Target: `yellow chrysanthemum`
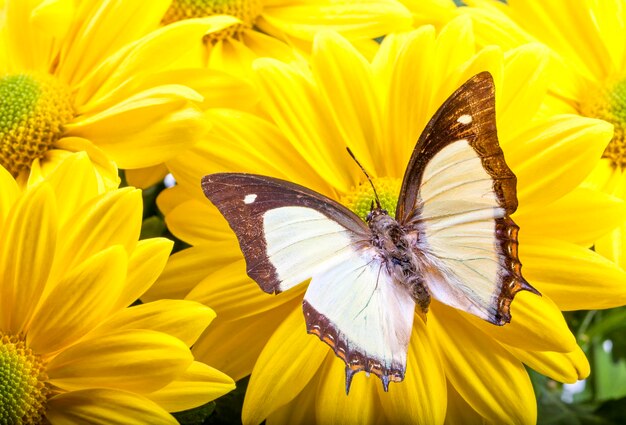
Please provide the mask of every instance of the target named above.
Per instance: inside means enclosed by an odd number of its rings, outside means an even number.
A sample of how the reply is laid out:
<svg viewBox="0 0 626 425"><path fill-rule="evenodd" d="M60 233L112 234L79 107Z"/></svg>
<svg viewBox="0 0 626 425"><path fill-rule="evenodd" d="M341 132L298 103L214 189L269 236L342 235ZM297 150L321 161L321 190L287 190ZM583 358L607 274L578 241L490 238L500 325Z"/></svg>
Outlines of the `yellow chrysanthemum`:
<svg viewBox="0 0 626 425"><path fill-rule="evenodd" d="M190 20L159 29L160 20L171 2L164 0L151 1L127 0L115 2L102 0L76 3L72 0L7 0L0 15L0 165L24 182L34 162L39 161L45 169L53 169L57 162L72 152L86 151L109 186L116 186L118 181L116 165L122 168L133 169L158 165L203 137L206 125L202 119L203 96L215 90L221 94L224 77L217 78L206 70L178 69L175 63L202 46L195 40L208 32L219 31L236 21L231 17L219 16L210 18Z"/></svg>
<svg viewBox="0 0 626 425"><path fill-rule="evenodd" d="M472 17L480 45L497 44L507 51L529 41L539 41L548 46L552 57L551 66L550 96L545 106L545 113L576 113L584 116L603 119L614 125L615 131L614 136L601 154L602 159L587 183L619 198L626 199L626 86L626 4L623 0L591 1L585 0L574 5L566 0L547 1L529 0L510 0L506 5L496 0L474 0L466 2L473 7L458 8L458 12L468 14ZM626 268L626 221L608 236L595 241L595 250Z"/></svg>
<svg viewBox="0 0 626 425"><path fill-rule="evenodd" d="M403 35L387 36L371 63L342 37L324 32L317 37L309 71L266 58L255 63L262 94L261 103L271 120L232 111L211 112L220 148L214 149L214 141L196 146L191 154L168 163L179 184L160 195L159 204L173 233L193 246L172 256L164 273L147 297L178 297L200 301L215 308L219 318L194 347L194 355L217 364L237 380L252 373L243 409L244 424L255 424L267 418L269 423L443 423L446 418L460 424L484 418L493 423L535 423L536 417L535 397L524 364L559 381L573 382L588 375L590 366L564 321L560 310L607 307L626 303L626 273L609 261L578 244L592 241L615 226L624 212L624 203L600 192L577 187L593 168L611 135L611 126L603 121L568 114L542 118L536 114L545 95L547 51L539 45L528 45L504 55L498 47L476 51L470 21L461 17L443 28L438 37L430 26ZM349 397L345 394L343 362L315 336L307 335L301 306L306 284L275 296L263 293L245 274L245 265L236 240L224 219L203 197L199 183L201 175L225 170L260 173L299 183L339 201L358 212L372 200L366 179L344 149L349 146L373 177L384 199L393 204L412 149L424 126L443 101L468 78L486 69L494 76L499 137L507 162L518 176L519 207L513 218L520 226L520 255L526 279L544 294L519 293L512 305L512 322L501 328L433 301L426 325L416 318L409 349L406 379L384 393L378 379L356 374Z"/></svg>
<svg viewBox="0 0 626 425"><path fill-rule="evenodd" d="M234 16L240 20L239 24L206 36L202 39L207 47L206 58L208 66L247 74L252 60L258 57L272 57L287 61L296 60L298 56L289 46L296 46L308 52L315 33L323 29L330 29L340 33L357 43L366 51L373 51L375 44L372 40L395 30L409 30L411 23L411 14L403 5L395 0L313 0L304 2L296 0L174 0L163 18L163 23L167 24L190 18L224 14Z"/></svg>
<svg viewBox="0 0 626 425"><path fill-rule="evenodd" d="M128 187L105 192L98 182L95 170L84 152L68 155L48 177L33 173L27 187L22 190L7 170L0 167L0 320L0 423L88 423L92 424L131 423L178 423L168 412L184 410L203 404L233 389L235 384L228 376L194 359L189 348L216 315L211 309L193 301L163 300L127 308L153 283L165 265L173 243L161 238L138 241L142 214L142 202L139 190Z"/></svg>

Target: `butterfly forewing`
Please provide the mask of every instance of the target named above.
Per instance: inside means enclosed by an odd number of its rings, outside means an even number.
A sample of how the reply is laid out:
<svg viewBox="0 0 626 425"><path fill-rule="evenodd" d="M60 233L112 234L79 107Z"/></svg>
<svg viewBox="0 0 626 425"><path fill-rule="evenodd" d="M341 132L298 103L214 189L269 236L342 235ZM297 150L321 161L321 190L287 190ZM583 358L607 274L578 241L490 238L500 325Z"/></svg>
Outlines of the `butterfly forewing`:
<svg viewBox="0 0 626 425"><path fill-rule="evenodd" d="M515 176L506 163L496 135L494 87L490 73L481 73L472 78L447 99L428 124L417 143L404 178L396 213L397 220L409 230L418 234L416 247L424 260L424 278L433 297L441 302L463 310L496 324L501 325L510 321L509 305L515 294L523 289L536 291L522 279L517 251L517 227L509 216L517 207Z"/></svg>

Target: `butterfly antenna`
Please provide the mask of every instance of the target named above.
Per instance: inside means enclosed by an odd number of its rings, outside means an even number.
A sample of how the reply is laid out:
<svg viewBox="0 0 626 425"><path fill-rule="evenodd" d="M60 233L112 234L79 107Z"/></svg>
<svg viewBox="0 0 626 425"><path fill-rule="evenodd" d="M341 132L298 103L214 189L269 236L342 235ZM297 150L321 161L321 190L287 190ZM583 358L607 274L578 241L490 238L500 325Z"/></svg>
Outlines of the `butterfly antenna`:
<svg viewBox="0 0 626 425"><path fill-rule="evenodd" d="M377 192L370 177L364 168L356 158L352 151L351 151L349 147L345 147L352 158L360 168L366 177L372 188L374 193L376 202L377 208L382 208L381 205Z"/></svg>

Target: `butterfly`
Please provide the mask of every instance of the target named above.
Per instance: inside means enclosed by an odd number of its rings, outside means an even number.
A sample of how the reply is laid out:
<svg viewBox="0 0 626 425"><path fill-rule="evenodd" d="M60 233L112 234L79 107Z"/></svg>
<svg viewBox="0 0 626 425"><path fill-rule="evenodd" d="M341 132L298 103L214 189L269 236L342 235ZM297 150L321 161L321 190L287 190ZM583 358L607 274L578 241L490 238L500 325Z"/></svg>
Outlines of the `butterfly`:
<svg viewBox="0 0 626 425"><path fill-rule="evenodd" d="M451 95L436 112L423 131L411 155L402 183L394 218L376 202L365 221L341 204L303 186L266 176L240 173L217 173L202 177L203 192L226 219L237 237L246 262L247 273L266 293L280 293L310 279L302 305L307 331L329 345L346 364L346 394L350 388L354 374L361 371L378 375L386 392L390 382L401 382L405 375L407 354L415 310L425 317L432 299L479 317L495 325L503 325L511 321L510 306L517 292L524 290L540 295L522 276L518 252L518 227L509 216L517 209L516 177L506 163L496 135L494 83L488 71L473 76Z"/></svg>

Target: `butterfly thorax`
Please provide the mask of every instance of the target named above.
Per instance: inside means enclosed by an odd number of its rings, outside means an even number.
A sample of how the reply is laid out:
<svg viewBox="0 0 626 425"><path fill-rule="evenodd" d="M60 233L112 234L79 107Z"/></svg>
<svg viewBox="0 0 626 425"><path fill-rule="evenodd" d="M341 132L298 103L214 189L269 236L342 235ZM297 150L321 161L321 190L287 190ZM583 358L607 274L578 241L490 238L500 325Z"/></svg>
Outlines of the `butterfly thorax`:
<svg viewBox="0 0 626 425"><path fill-rule="evenodd" d="M384 266L397 283L405 287L422 311L426 314L430 301L430 294L425 283L421 271L420 262L414 249L415 242L403 227L382 208L374 208L367 217L367 221L372 233L372 244L379 250Z"/></svg>

